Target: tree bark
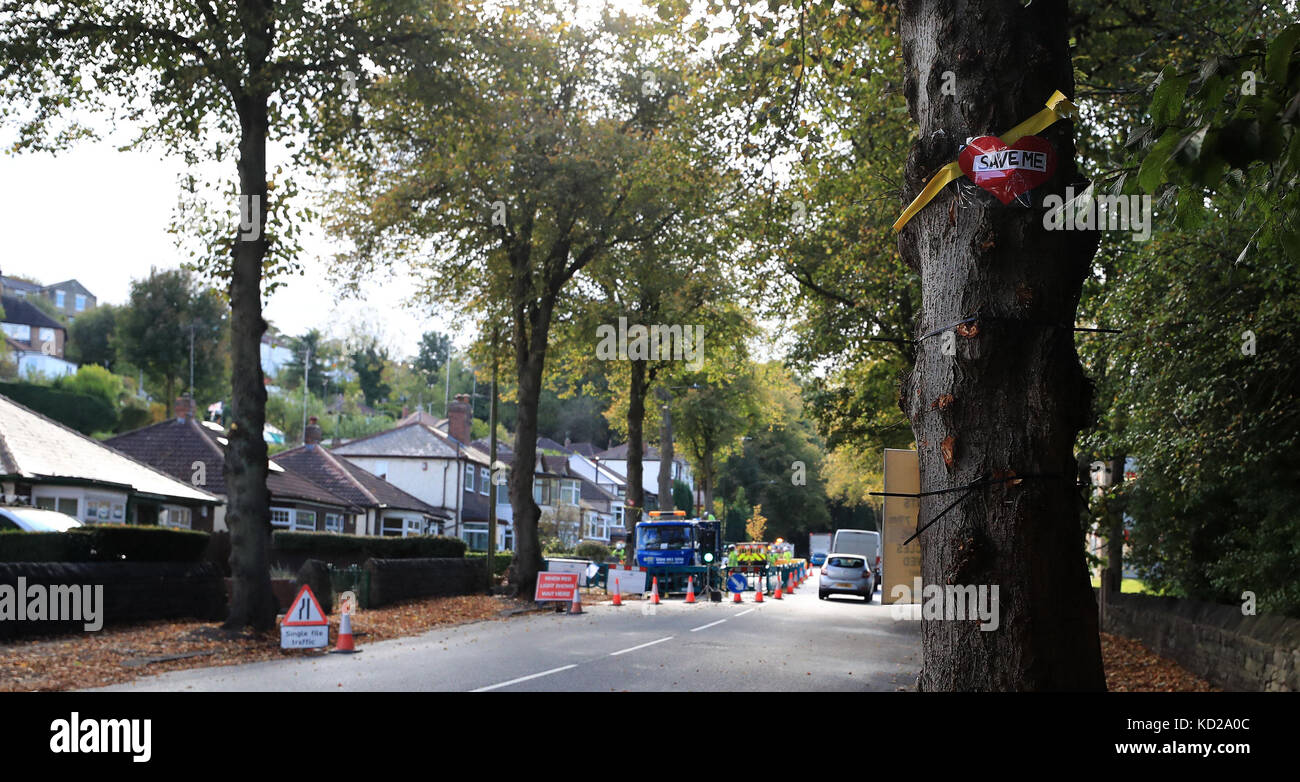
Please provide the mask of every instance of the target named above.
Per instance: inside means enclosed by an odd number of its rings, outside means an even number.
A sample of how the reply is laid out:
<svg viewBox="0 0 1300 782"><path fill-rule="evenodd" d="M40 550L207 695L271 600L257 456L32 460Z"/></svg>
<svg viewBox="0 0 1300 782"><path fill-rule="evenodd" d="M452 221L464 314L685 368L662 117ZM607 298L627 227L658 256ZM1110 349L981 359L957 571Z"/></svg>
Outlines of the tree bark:
<svg viewBox="0 0 1300 782"><path fill-rule="evenodd" d="M519 596L527 598L534 594L537 576L544 565L538 532L540 510L533 498L534 467L537 455L538 409L553 299L547 297L537 308L528 307L525 299L528 283L526 276L517 281L513 339L517 377L517 412L513 462L509 484L516 544L511 581Z"/></svg>
<svg viewBox="0 0 1300 782"><path fill-rule="evenodd" d="M259 221L255 238L235 241L230 285L232 376L231 416L224 470L227 489L227 522L231 537L232 594L225 628L236 631L248 625L259 631L273 628L278 607L271 588L269 569L270 534L269 495L266 487L267 449L263 436L266 395L260 363L260 340L267 326L262 316L260 278L267 245L265 234L266 194L266 144L268 124L267 95L246 94L237 99L241 128L238 166L241 194L257 198Z"/></svg>
<svg viewBox="0 0 1300 782"><path fill-rule="evenodd" d="M631 534L645 509L645 501L643 485L643 468L645 399L647 391L647 362L642 360L630 360L630 371L629 402L627 417L628 439L627 500L629 504L626 512L633 514L631 520L625 519L625 526Z"/></svg>
<svg viewBox="0 0 1300 782"><path fill-rule="evenodd" d="M672 471L674 455L672 427L670 404L670 393L665 389L661 396L663 403L661 412L660 453L658 484L660 498L659 505L660 510L676 510L675 503L673 499L673 484Z"/></svg>
<svg viewBox="0 0 1300 782"><path fill-rule="evenodd" d="M917 338L976 314L981 318L956 330L956 355L944 355L942 334L920 340L913 372L901 387L900 406L909 416L918 445L922 493L1006 478L1009 471L1026 478L921 498L920 523L925 524L955 501L955 506L920 536L924 583L999 587L999 623L996 631L981 631L979 620L923 620L920 690L1104 690L1095 602L1086 570L1072 446L1089 413L1091 388L1078 361L1071 330L1082 286L1096 243L1096 234L1045 230L1042 208L1005 207L986 196L960 202L951 184L905 225L898 242L903 258L922 278L922 300L916 330ZM1073 95L1065 0L1038 0L1025 8L1019 0L911 0L901 5L901 29L908 106L920 132L906 164L904 203L908 203L935 171L955 158L968 137L1002 134L1039 110L1054 90ZM1072 123L1061 120L1040 134L1057 150L1057 171L1037 192L1062 194L1067 183L1078 187ZM944 94L945 82L955 85L956 96Z"/></svg>

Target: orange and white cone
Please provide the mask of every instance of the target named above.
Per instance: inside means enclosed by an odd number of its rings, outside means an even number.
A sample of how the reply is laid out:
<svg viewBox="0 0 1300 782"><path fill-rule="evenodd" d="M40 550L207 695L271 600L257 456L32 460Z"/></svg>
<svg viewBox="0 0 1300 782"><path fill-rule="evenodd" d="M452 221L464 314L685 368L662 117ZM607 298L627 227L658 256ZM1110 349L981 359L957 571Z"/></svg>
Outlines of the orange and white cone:
<svg viewBox="0 0 1300 782"><path fill-rule="evenodd" d="M766 577L760 577L760 581L756 590L755 603L764 603L764 593L766 585L764 582Z"/></svg>
<svg viewBox="0 0 1300 782"><path fill-rule="evenodd" d="M737 591L733 593L734 597L733 599L733 603L738 604L743 603L741 592Z"/></svg>
<svg viewBox="0 0 1300 782"><path fill-rule="evenodd" d="M349 613L344 613L341 618L339 631L334 652L339 653L356 653L353 635Z"/></svg>
<svg viewBox="0 0 1300 782"><path fill-rule="evenodd" d="M582 614L583 613L580 597L580 589L575 585L573 596L568 613L571 615Z"/></svg>
<svg viewBox="0 0 1300 782"><path fill-rule="evenodd" d="M773 596L774 599L779 600L783 599L783 587L778 576L776 591Z"/></svg>
<svg viewBox="0 0 1300 782"><path fill-rule="evenodd" d="M620 584L619 579L615 578L615 590L613 594L612 606L622 606Z"/></svg>
<svg viewBox="0 0 1300 782"><path fill-rule="evenodd" d="M653 577L652 584L651 604L656 605L660 604L660 599L657 587L657 577Z"/></svg>
<svg viewBox="0 0 1300 782"><path fill-rule="evenodd" d="M688 576L688 589L686 594L685 603L690 604L695 603L696 599L693 587L693 576Z"/></svg>
<svg viewBox="0 0 1300 782"><path fill-rule="evenodd" d="M787 591L789 593L793 593L797 585L796 584L795 578L792 572L789 577L789 587Z"/></svg>

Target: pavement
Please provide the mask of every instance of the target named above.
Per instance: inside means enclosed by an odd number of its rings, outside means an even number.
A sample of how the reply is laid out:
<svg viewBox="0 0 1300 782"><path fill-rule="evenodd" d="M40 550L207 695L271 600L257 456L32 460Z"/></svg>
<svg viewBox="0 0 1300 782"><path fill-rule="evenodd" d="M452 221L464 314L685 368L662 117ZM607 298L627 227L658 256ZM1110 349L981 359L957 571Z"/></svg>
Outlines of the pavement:
<svg viewBox="0 0 1300 782"><path fill-rule="evenodd" d="M888 691L913 689L920 666L920 622L893 620L878 591L869 603L851 595L818 600L815 574L792 595L755 605L753 592L744 593L744 604L699 602L690 606L677 597L654 607L647 601L630 601L621 606L587 603L581 616L541 613L439 629L417 636L359 645L361 653L176 671L102 689L108 691ZM364 614L356 622L363 629Z"/></svg>

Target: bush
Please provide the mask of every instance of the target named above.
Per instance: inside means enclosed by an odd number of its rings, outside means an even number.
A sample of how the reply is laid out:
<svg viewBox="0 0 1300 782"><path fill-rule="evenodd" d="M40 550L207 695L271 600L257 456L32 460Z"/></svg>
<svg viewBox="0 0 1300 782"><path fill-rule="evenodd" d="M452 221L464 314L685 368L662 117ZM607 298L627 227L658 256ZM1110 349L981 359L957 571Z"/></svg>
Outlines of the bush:
<svg viewBox="0 0 1300 782"><path fill-rule="evenodd" d="M466 542L458 538L444 536L420 536L404 538L349 535L324 532L304 532L274 531L272 538L272 548L276 554L306 554L314 558L328 561L335 557L396 559L401 558L461 558L465 556L467 546Z"/></svg>
<svg viewBox="0 0 1300 782"><path fill-rule="evenodd" d="M586 559L596 562L603 562L610 561L612 557L610 548L605 544L595 541L584 541L579 543L575 550L576 557L580 559Z"/></svg>
<svg viewBox="0 0 1300 782"><path fill-rule="evenodd" d="M0 383L0 393L21 404L47 417L85 434L114 428L117 422L117 412L114 405L110 404L103 397L70 392L36 384L20 383Z"/></svg>
<svg viewBox="0 0 1300 782"><path fill-rule="evenodd" d="M504 575L513 561L513 552L497 552L494 557L493 571L494 575L499 576ZM466 557L480 559L487 555L485 552L467 552Z"/></svg>
<svg viewBox="0 0 1300 782"><path fill-rule="evenodd" d="M0 561L17 562L194 562L201 560L208 545L209 533L149 526L93 525L62 532L0 532Z"/></svg>

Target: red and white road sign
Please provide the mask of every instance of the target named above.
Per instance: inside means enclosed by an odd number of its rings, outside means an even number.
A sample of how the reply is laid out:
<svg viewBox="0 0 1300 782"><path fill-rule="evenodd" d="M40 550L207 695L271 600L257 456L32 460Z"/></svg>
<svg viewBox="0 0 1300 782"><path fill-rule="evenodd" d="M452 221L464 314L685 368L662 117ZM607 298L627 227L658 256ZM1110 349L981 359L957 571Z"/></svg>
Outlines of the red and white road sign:
<svg viewBox="0 0 1300 782"><path fill-rule="evenodd" d="M317 599L309 586L304 584L283 618L281 622L281 646L286 649L299 648L321 648L328 645L328 622Z"/></svg>
<svg viewBox="0 0 1300 782"><path fill-rule="evenodd" d="M579 573L539 572L535 590L535 601L558 601L571 602L578 587Z"/></svg>
<svg viewBox="0 0 1300 782"><path fill-rule="evenodd" d="M295 598L281 623L282 626L313 626L328 625L328 621L315 595L308 585L304 584Z"/></svg>

